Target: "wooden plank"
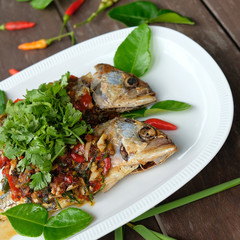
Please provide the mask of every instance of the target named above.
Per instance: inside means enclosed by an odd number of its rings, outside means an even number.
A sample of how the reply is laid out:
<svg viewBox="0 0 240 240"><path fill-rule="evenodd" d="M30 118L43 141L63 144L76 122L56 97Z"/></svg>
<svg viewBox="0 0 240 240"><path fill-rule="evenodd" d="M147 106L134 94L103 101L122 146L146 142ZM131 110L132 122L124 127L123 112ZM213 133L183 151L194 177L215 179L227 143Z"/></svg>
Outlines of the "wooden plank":
<svg viewBox="0 0 240 240"><path fill-rule="evenodd" d="M24 2L10 1L0 0L0 9L5 9L1 13L0 22L3 23L11 21L31 21L36 23L36 26L34 28L16 31L0 31L0 41L1 45L0 50L0 54L1 58L0 63L0 81L10 76L9 75L8 70L11 68L15 68L21 70L29 66L70 46L71 46L71 42L68 37L64 39L60 42L56 42L46 49L39 50L25 51L18 50L17 47L21 43L34 41L43 38L50 38L58 35L60 30L61 24L62 23L54 4L51 4L47 9L43 10L36 10L32 8L28 2Z"/></svg>
<svg viewBox="0 0 240 240"><path fill-rule="evenodd" d="M239 187L228 191L161 215L160 216L166 230L169 235L181 239L240 239L240 215L238 206L240 197ZM20 42L36 40L45 37L51 37L58 34L61 22L54 5L43 11L38 11L31 8L28 3L0 0L0 8L8 11L2 11L1 17L1 21L19 20L20 17L30 21L31 20L38 22L38 27L18 32L1 32L0 37L0 42L6 49L0 48L1 63L0 61L1 72L0 79L4 78L8 75L7 70L12 67L21 69L60 50L70 46L70 39L65 39L44 50L28 52L22 52L15 49ZM191 26L172 24L156 24L177 30L185 34L193 39L201 45L213 56L225 73L231 86L236 103L239 102L240 90L239 82L240 70L240 54L232 42L201 2L196 0L174 0L170 1L164 0L160 2L157 0L151 0L160 8L169 8L192 18L197 22L197 26ZM240 107L236 104L235 109L235 115L232 130L228 139L222 149L208 166L190 182L169 198L165 202L184 196L231 179L239 176L240 167L239 162ZM76 34L77 41L80 42L104 33L125 27L122 24L114 21L106 16L106 12L103 12L91 23L74 30ZM73 24L81 21L87 18L98 5L101 0L88 0L83 5L80 10L72 17L67 28L71 29ZM131 229L126 229L125 239L143 239ZM141 223L157 231L159 230L155 220L150 219L142 221ZM65 10L73 0L63 0L58 2L62 10L58 12L63 14ZM133 1L127 0L122 0L115 6L124 4ZM113 232L101 239L113 239ZM14 62L14 66L10 65Z"/></svg>
<svg viewBox="0 0 240 240"><path fill-rule="evenodd" d="M203 0L203 1L218 20L229 34L238 46L240 49L240 30L239 26L240 20L240 1L236 0L221 1L215 0Z"/></svg>

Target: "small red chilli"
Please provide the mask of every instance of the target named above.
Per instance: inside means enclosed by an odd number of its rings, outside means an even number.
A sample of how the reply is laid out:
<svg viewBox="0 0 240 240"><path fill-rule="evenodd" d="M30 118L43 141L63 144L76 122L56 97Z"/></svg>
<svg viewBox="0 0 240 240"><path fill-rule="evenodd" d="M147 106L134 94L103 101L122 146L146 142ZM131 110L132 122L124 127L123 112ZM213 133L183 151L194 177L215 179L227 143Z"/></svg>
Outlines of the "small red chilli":
<svg viewBox="0 0 240 240"><path fill-rule="evenodd" d="M73 2L68 8L65 12L65 13L63 17L63 22L60 32L61 35L62 33L64 28L69 20L70 16L72 16L80 7L84 2L86 0L77 0Z"/></svg>
<svg viewBox="0 0 240 240"><path fill-rule="evenodd" d="M173 124L162 120L160 119L152 118L147 120L144 122L158 129L165 130L176 130L177 128L178 127Z"/></svg>
<svg viewBox="0 0 240 240"><path fill-rule="evenodd" d="M85 158L83 156L73 153L71 153L71 155L72 159L78 163L81 163L85 161Z"/></svg>
<svg viewBox="0 0 240 240"><path fill-rule="evenodd" d="M10 22L0 25L0 30L8 30L10 31L15 30L19 30L29 28L31 28L36 25L35 24L34 22L22 21L13 21L15 22Z"/></svg>
<svg viewBox="0 0 240 240"><path fill-rule="evenodd" d="M18 70L14 69L9 69L10 76L11 75L13 75L19 72Z"/></svg>

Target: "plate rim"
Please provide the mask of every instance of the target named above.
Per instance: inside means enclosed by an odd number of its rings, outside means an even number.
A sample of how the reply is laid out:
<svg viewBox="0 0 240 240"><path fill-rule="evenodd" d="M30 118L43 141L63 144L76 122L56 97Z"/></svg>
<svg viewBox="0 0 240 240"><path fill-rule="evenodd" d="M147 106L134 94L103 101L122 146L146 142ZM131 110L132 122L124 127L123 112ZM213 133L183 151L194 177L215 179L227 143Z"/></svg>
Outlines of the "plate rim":
<svg viewBox="0 0 240 240"><path fill-rule="evenodd" d="M225 104L221 105L220 119L217 130L221 130L218 134L222 134L216 138L215 133L209 145L204 147L197 157L187 165L178 173L170 178L167 182L163 184L153 191L137 201L133 204L91 227L91 226L74 235L71 239L82 240L96 239L101 237L130 221L162 201L179 189L188 182L208 164L218 152L228 137L232 124L234 111L233 98L228 81L221 69L216 62L206 50L193 40L184 34L172 29L160 26L150 26L153 33L151 37L154 37L154 32L159 32L164 35L165 34L169 36L177 36L182 41L187 42L198 51L200 51L203 57L208 59L217 72L219 85L213 85L216 87L218 95L222 97ZM19 84L23 81L51 68L52 64L58 64L63 62L79 53L87 51L96 45L100 46L108 41L118 41L118 38L126 37L135 27L131 27L113 31L93 38L77 44L69 48L63 50L21 71L17 74L6 79L0 82L0 87L3 91L13 87L13 85ZM227 116L225 115L227 111Z"/></svg>

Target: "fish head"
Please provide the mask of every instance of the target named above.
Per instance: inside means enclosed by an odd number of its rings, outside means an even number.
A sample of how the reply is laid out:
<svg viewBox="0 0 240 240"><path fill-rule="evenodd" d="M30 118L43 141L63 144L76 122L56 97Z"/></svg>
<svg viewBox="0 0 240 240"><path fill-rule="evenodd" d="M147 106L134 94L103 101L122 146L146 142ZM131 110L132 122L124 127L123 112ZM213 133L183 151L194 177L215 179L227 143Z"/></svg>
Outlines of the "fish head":
<svg viewBox="0 0 240 240"><path fill-rule="evenodd" d="M151 89L148 84L132 74L127 73L107 64L99 64L95 66L96 72L93 76L91 85L91 89L93 93L93 98L96 105L101 109L115 110L119 112L122 112L134 109L141 108L157 101L156 95Z"/></svg>
<svg viewBox="0 0 240 240"><path fill-rule="evenodd" d="M142 172L163 162L169 157L177 151L177 147L172 142L168 136L159 130L143 122L131 119L123 118L114 118L114 119L99 125L94 129L94 135L101 137L103 134L105 136L106 144L110 144L114 150L111 159L111 168L105 179L105 185L103 192L107 191L115 185L120 180L129 174Z"/></svg>
<svg viewBox="0 0 240 240"><path fill-rule="evenodd" d="M116 118L96 127L94 131L95 134L100 135L103 133L107 136L108 141L113 145L115 151L115 155L111 159L113 167L120 166L138 166L138 171L143 170L158 164L164 161L174 153L177 151L177 147L166 134L150 125L149 124L132 119L122 118Z"/></svg>

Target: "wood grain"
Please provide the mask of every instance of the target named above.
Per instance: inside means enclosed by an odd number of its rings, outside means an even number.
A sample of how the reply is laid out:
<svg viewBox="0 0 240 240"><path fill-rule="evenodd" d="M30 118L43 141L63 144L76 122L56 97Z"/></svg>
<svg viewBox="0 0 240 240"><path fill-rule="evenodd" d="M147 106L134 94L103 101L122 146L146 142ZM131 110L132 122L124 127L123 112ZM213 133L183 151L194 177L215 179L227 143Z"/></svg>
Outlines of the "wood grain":
<svg viewBox="0 0 240 240"><path fill-rule="evenodd" d="M239 177L240 167L240 105L240 86L239 82L240 70L240 53L235 44L239 45L239 0L219 1L213 0L172 0L150 0L160 8L167 8L178 12L183 15L188 16L197 22L195 26L172 24L156 24L154 25L169 27L185 34L204 47L220 66L227 78L233 93L235 105L233 125L229 137L219 152L207 167L181 189L163 202L168 202L235 178ZM58 0L44 11L35 10L26 2L0 0L0 9L5 9L1 12L0 21L4 22L16 20L25 20L37 22L36 28L12 32L0 32L0 81L9 76L8 69L12 68L23 69L71 45L70 38L55 43L47 49L24 52L17 49L19 43L57 36L59 32L64 12L73 0ZM240 212L239 208L240 192L240 187L234 188L202 200L160 215L159 216L167 234L180 240L226 239L236 240L240 239ZM89 24L73 29L73 25L87 19L98 7L100 0L87 0L71 18L67 26L66 31L74 30L77 42L81 42L96 36L125 27L124 25L111 19L103 12ZM154 217L138 222L156 231L160 231L157 221ZM126 226L124 240L144 239ZM107 240L114 239L113 231L100 239ZM131 0L121 0L114 6L119 6L133 1ZM232 42L233 38L236 44Z"/></svg>
<svg viewBox="0 0 240 240"><path fill-rule="evenodd" d="M71 42L69 38L65 38L60 42L56 42L46 49L40 50L23 51L17 49L18 45L25 42L30 42L38 40L42 38L49 38L57 36L59 34L60 28L62 23L54 4L51 4L48 8L43 11L33 9L28 2L17 2L14 0L8 1L4 0L0 0L0 9L4 9L4 11L1 11L0 22L3 23L11 21L31 21L36 23L36 26L34 28L15 31L0 31L0 44L1 42L0 53L1 58L0 65L0 81L10 76L8 72L10 68L21 70L29 66L70 46L71 46Z"/></svg>
<svg viewBox="0 0 240 240"><path fill-rule="evenodd" d="M232 0L225 0L221 1L215 0L203 0L203 1L209 9L214 15L222 25L232 38L238 46L239 50L240 48L240 30L239 26L240 20L240 1Z"/></svg>

